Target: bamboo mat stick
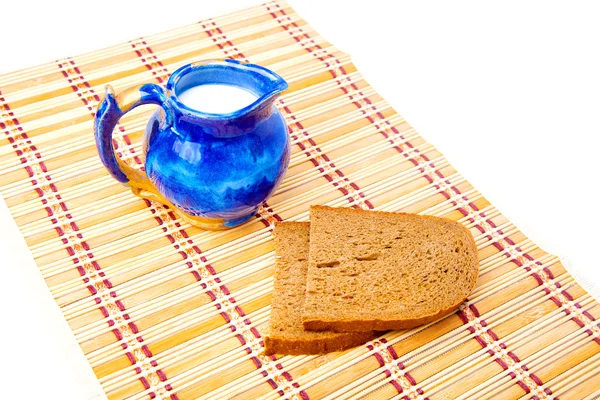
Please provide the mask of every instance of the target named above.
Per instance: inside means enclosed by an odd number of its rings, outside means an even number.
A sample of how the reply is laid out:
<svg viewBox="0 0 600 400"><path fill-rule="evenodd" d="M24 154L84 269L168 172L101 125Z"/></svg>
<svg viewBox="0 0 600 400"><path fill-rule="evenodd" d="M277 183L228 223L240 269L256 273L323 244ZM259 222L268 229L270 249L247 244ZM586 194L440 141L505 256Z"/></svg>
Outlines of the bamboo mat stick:
<svg viewBox="0 0 600 400"><path fill-rule="evenodd" d="M423 389L429 394L436 397L441 390L445 390L451 386L459 386L456 390L453 395L456 399L471 398L477 392L477 396L484 396L474 389L471 390L459 396L455 396L454 394L462 392L460 388L461 380L454 378L449 381L445 380L443 382L444 386L440 386L441 382L433 382L435 389L422 385ZM460 373L467 373L471 374L476 373L477 370L486 366L495 366L494 359L492 359L484 352L484 356L480 358L480 364L474 365L469 370L464 370ZM505 378L504 372L501 374L496 376ZM506 387L513 386L517 382L513 382ZM478 386L479 389L481 386ZM482 398L484 397L477 397Z"/></svg>
<svg viewBox="0 0 600 400"><path fill-rule="evenodd" d="M176 304L175 302L190 299L194 299L198 294L205 293L208 289L199 290L196 284L169 291L167 295L163 295L152 300L149 300L137 306L130 306L128 309L131 316L137 319L152 313L160 304L165 304L165 306ZM246 269L242 270L237 269L229 274L221 274L219 277L222 283L228 285L259 271L258 267L253 270L249 265ZM74 317L85 314L92 305L90 304L84 304L85 308L81 307L70 307L68 310L73 312L73 314L65 314ZM162 283L164 284L170 282L166 278L169 274L165 273L162 281L155 281L150 284L146 282L143 284L151 287ZM89 331L92 327L91 323L73 331L75 335ZM272 261L270 256L266 261L262 263L261 269L272 269ZM270 273L269 278L261 281L263 285L270 285ZM180 275L189 274L189 269L182 269ZM103 324L94 323L103 329L107 329ZM133 291L127 295L131 296L137 292ZM140 288L138 292L145 290L145 288Z"/></svg>
<svg viewBox="0 0 600 400"><path fill-rule="evenodd" d="M527 358L522 361L523 364L527 364L531 368L535 367L536 363L529 358ZM571 336L581 331L577 331L562 339L560 343L565 341ZM588 297L588 298L580 302L583 304L588 304L592 299ZM492 393L490 393L490 396L501 392L502 386ZM486 385L487 389L493 388L493 386L489 386L489 380ZM562 320L567 320L570 318L564 315ZM568 348L564 352L564 354L568 354L569 350ZM555 343L551 345L557 348L558 344ZM586 336L579 336L580 340ZM537 356L535 353L533 357ZM522 337L520 341L523 341ZM477 392L480 394L483 392ZM555 310L558 311L560 310Z"/></svg>
<svg viewBox="0 0 600 400"><path fill-rule="evenodd" d="M553 389L552 395L556 397L560 396L569 390L573 388L582 382L599 373L600 373L600 354L597 353L580 364L578 370L573 373L566 376L564 380L554 382L554 381L549 382L549 387L550 385ZM523 396L522 398L527 398L527 396ZM569 371L565 371L564 374Z"/></svg>
<svg viewBox="0 0 600 400"><path fill-rule="evenodd" d="M222 326L205 334L197 336L189 340L184 343L171 348L161 353L161 364L166 366L178 364L181 359L181 354L187 352L192 355L202 353L210 348L218 346L235 338L235 333L227 326ZM118 352L117 346L110 346L114 350L112 356L111 354L98 351L87 354L88 359L94 367L105 363ZM265 308L258 311L248 314L249 319L256 325L268 320L269 308ZM120 375L118 371L101 379L102 383L118 385ZM136 366L132 365L127 369L132 372ZM239 347L239 342L233 341L235 347Z"/></svg>
<svg viewBox="0 0 600 400"><path fill-rule="evenodd" d="M426 381L423 381L423 385L422 386L423 388L428 387L425 385ZM489 316L484 316L481 318L486 318L484 319L489 320ZM518 301L515 301L513 300L514 303L518 303ZM463 360L463 362L467 361L469 360ZM546 300L548 300L548 298L543 299ZM509 338L508 335L507 338ZM492 328L491 326L490 329ZM457 366L456 364L455 367ZM519 300L518 298L517 300ZM464 363L463 365L465 365ZM471 336L472 338L472 335Z"/></svg>
<svg viewBox="0 0 600 400"><path fill-rule="evenodd" d="M448 351L448 349L442 347L438 352L432 353L425 358L421 360L417 363L410 363L411 367L418 368L419 366L431 361L436 358ZM452 337L452 345L455 347L461 346L460 345L465 342L465 339L472 340L475 334L468 334L468 331L462 327L463 335L462 334L463 339L460 341L456 341L456 337ZM471 355L471 360L474 360L474 357L478 357L487 353L485 348ZM409 354L402 356L401 360L406 362L412 359L409 352ZM490 315L484 317L488 321L492 320L494 316ZM464 359L461 365L468 366L467 359ZM441 341L434 342L430 345L435 346L441 343ZM497 325L498 323L494 324L489 324L490 328L488 329L492 329L493 325ZM456 363L453 367L457 367ZM532 304L533 307L536 304Z"/></svg>
<svg viewBox="0 0 600 400"><path fill-rule="evenodd" d="M476 394L483 399L491 398L492 396L500 393L510 385L510 381L509 383L499 387L495 390L491 391L489 390L495 386L491 386L489 381L486 381L485 383L478 386L465 393L456 400L466 399ZM562 339L557 343L568 345L568 343L575 343L575 341L584 339L584 336L579 335L579 337L574 339L568 340L573 334L572 334ZM525 359L521 364L526 364ZM491 378L496 380L497 377ZM570 350L572 351L573 347ZM566 354L567 352L562 353Z"/></svg>
<svg viewBox="0 0 600 400"><path fill-rule="evenodd" d="M584 400L595 400L599 398L600 398L600 389L596 391L587 396Z"/></svg>

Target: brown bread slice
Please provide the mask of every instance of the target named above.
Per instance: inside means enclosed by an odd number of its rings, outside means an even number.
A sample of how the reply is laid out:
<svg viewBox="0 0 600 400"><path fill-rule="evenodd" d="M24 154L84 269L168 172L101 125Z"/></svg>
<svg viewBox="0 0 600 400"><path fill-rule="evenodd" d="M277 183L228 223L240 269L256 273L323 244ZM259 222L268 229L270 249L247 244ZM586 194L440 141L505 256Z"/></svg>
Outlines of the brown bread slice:
<svg viewBox="0 0 600 400"><path fill-rule="evenodd" d="M307 292L302 318L304 328L310 330L361 331L406 329L431 322L457 309L472 291L478 276L478 251L472 235L462 224L443 218L411 214L368 211L348 208L332 208L313 205L310 209L310 253L307 283Z"/></svg>
<svg viewBox="0 0 600 400"><path fill-rule="evenodd" d="M287 354L317 354L347 349L364 343L378 336L372 332L341 333L331 332L311 332L303 329L301 317L301 310L304 302L308 262L309 240L309 222L285 222L277 225L275 229L275 242L276 266L270 323L270 333L265 339L265 353L268 355L276 353Z"/></svg>

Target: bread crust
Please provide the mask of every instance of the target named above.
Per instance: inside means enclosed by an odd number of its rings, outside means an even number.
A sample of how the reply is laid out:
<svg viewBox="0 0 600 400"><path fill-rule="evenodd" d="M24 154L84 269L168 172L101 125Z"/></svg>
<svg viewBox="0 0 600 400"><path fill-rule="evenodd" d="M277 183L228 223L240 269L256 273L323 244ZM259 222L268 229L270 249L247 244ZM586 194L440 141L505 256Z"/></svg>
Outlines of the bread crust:
<svg viewBox="0 0 600 400"><path fill-rule="evenodd" d="M456 311L466 298L455 305L443 310L435 314L424 316L420 318L412 319L387 320L373 319L338 321L327 320L323 318L311 319L303 319L303 325L306 330L315 331L353 332L362 332L375 330L380 331L409 329L430 323Z"/></svg>
<svg viewBox="0 0 600 400"><path fill-rule="evenodd" d="M444 220L445 223L450 223L460 227L465 233L467 238L470 238L469 243L475 256L475 262L473 266L474 271L470 276L469 289L464 297L460 298L453 304L432 314L424 315L417 318L381 319L377 318L335 319L331 319L326 316L308 316L303 313L302 318L303 325L306 330L319 331L352 332L379 331L408 329L423 325L437 320L457 310L460 305L466 300L474 288L478 278L479 260L479 256L474 238L471 233L465 226L458 222L444 218L424 215L424 216L406 213L393 213L421 219ZM366 214L373 213L388 215L392 213L368 210L349 208L334 208L316 205L309 208L312 210L328 210L329 212Z"/></svg>
<svg viewBox="0 0 600 400"><path fill-rule="evenodd" d="M335 210L335 212L352 212L360 214L372 214L387 215L391 214L398 215L402 215L421 219L423 218L433 220L443 220L448 223L451 223L458 226L469 234L472 239L472 233L462 224L456 221L447 218L428 215L424 215L411 213L397 212L392 212L373 210L367 210L358 208L342 207L332 207L320 205L311 205L309 208L309 213L311 209L319 210L317 209L326 210ZM473 245L475 245L475 242L473 238Z"/></svg>
<svg viewBox="0 0 600 400"><path fill-rule="evenodd" d="M381 333L369 331L371 332L346 332L343 334L320 339L311 339L307 340L301 339L288 339L275 336L266 336L264 339L266 355L278 354L299 355L308 355L323 354L347 349L358 346L378 337Z"/></svg>
<svg viewBox="0 0 600 400"><path fill-rule="evenodd" d="M271 331L264 339L265 355L280 354L298 355L303 354L322 354L335 351L340 351L360 345L379 336L379 332L365 332L339 333L331 332L319 334L312 333L310 338L305 335L293 335L289 331L281 334L277 331ZM276 281L281 278L279 274L282 270L281 260L292 258L293 251L285 253L285 246L278 246L281 240L288 241L287 245L296 245L295 249L300 251L303 257L308 254L308 243L304 244L304 248L296 246L301 242L289 242L291 232L300 233L304 239L308 239L309 222L282 222L276 224L275 230L277 259L276 264L277 271L275 275ZM296 301L297 297L292 300L286 298L283 292L278 292L277 284L274 284L274 295L272 299L272 304L284 301ZM286 314L286 318L294 318L293 315ZM307 268L308 258L304 262ZM285 316L279 314L279 320ZM272 328L273 319L269 324ZM298 321L299 328L302 322Z"/></svg>

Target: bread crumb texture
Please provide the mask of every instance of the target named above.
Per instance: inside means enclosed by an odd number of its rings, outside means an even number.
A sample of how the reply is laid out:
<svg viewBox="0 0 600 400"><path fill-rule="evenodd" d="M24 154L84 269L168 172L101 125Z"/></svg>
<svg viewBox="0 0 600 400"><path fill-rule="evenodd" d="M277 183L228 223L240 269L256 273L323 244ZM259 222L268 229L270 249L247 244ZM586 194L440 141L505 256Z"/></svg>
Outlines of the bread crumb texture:
<svg viewBox="0 0 600 400"><path fill-rule="evenodd" d="M359 332L341 333L325 331L321 332L313 332L305 330L302 323L301 313L305 298L306 280L309 252L309 223L297 222L285 222L277 225L275 229L275 242L276 264L269 333L265 340L265 351L268 355L276 353L289 354L317 354L346 349L362 344L378 336L376 332Z"/></svg>
<svg viewBox="0 0 600 400"><path fill-rule="evenodd" d="M332 208L314 205L310 210L310 244L307 281L307 291L302 317L304 328L313 330L360 331L403 329L427 323L453 311L464 301L474 288L478 274L478 251L472 235L462 224L443 218L411 214L378 212L344 208Z"/></svg>

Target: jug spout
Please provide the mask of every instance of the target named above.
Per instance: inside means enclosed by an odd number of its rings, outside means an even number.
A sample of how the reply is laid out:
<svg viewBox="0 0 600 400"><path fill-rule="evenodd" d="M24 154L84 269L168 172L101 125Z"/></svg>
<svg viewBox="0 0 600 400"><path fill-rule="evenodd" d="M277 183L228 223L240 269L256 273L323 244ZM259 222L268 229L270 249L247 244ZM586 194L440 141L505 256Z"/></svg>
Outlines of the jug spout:
<svg viewBox="0 0 600 400"><path fill-rule="evenodd" d="M266 72L270 77L271 81L267 87L267 91L259 99L259 101L266 101L270 99L274 99L280 95L283 92L288 89L288 83L279 75L271 71Z"/></svg>
<svg viewBox="0 0 600 400"><path fill-rule="evenodd" d="M254 94L258 97L256 101L245 110L243 109L239 112L245 112L249 115L255 113L264 118L269 115L273 106L273 102L278 98L281 93L288 89L288 83L281 76L274 72L261 66L250 64L243 64L236 60L224 60L227 62L234 63L245 70L247 74L248 81L244 81L238 82L238 85ZM256 77L260 77L257 82Z"/></svg>
<svg viewBox="0 0 600 400"><path fill-rule="evenodd" d="M222 60L206 60L190 64L181 68L172 74L167 84L167 88L173 108L179 116L178 121L205 126L207 132L219 137L231 137L245 133L254 128L257 123L269 117L273 111L273 103L278 96L289 87L287 82L278 74L264 67L231 59ZM187 106L179 100L179 95L193 87L207 84L234 86L245 90L256 96L256 100L245 107L232 112L216 114L196 110Z"/></svg>
<svg viewBox="0 0 600 400"><path fill-rule="evenodd" d="M190 64L191 69L188 73L198 70L208 73L212 69L220 75L218 76L205 76L204 83L221 83L241 87L259 96L259 100L265 100L273 96L277 96L288 88L288 85L284 78L273 71L259 65L248 63L243 63L234 59L223 59L221 60L205 60ZM208 82L207 79L213 79Z"/></svg>

